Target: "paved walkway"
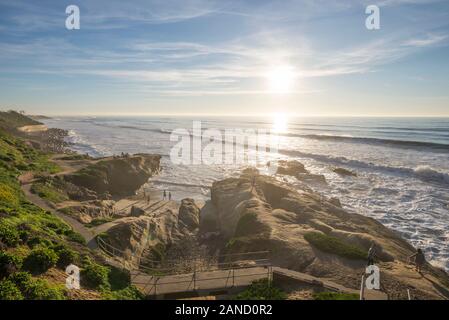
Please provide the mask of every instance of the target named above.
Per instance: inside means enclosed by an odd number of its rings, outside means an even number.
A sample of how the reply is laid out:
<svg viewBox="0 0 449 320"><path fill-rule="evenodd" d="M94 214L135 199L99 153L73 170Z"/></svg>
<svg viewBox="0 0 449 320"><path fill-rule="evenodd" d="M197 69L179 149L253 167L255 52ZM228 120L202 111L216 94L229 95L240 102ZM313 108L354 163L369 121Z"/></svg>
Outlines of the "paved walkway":
<svg viewBox="0 0 449 320"><path fill-rule="evenodd" d="M48 205L46 201L31 192L31 185L32 179L30 179L29 173L27 173L19 177L19 179L22 183L21 184L21 188L24 193L26 198L31 202L45 210L49 211L64 221L71 226L74 231L78 233L86 240L87 246L91 249L95 249L98 247L97 243L95 239L96 234L87 228L81 223L77 220L71 217L56 210ZM27 175L26 178L24 175Z"/></svg>
<svg viewBox="0 0 449 320"><path fill-rule="evenodd" d="M357 294L359 294L358 290L348 288L328 280L314 277L304 273L278 267L258 266L232 270L220 270L200 272L196 273L195 278L193 273L175 275L159 276L152 276L136 270L131 271L131 281L141 292L147 295L157 295L178 294L190 292L194 291L198 293L208 294L212 292L239 287L244 287L248 286L254 281L271 277L275 279L280 276L284 277L290 281L295 281L312 286L320 287L328 291ZM365 290L365 300L388 300L387 295L380 291L376 290Z"/></svg>
<svg viewBox="0 0 449 320"><path fill-rule="evenodd" d="M273 273L275 278L277 275L281 276L286 277L291 280L306 283L312 285L322 286L325 290L347 293L360 294L359 290L348 288L326 279L314 277L308 274L303 273L288 269L277 267L273 267ZM388 296L384 293L378 290L371 290L365 289L364 294L365 300L387 300Z"/></svg>
<svg viewBox="0 0 449 320"><path fill-rule="evenodd" d="M267 267L252 267L233 270L222 270L199 272L194 275L193 273L176 275L160 276L153 276L137 271L131 271L131 282L146 295L157 295L183 293L194 291L207 293L208 292L250 285L254 281L269 277L269 271Z"/></svg>

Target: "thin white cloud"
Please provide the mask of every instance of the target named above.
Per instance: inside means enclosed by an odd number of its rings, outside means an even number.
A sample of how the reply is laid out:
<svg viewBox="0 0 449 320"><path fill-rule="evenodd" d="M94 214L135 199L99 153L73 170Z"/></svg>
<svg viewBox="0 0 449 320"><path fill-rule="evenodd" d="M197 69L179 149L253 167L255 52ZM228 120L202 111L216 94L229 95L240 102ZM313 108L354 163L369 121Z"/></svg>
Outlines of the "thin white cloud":
<svg viewBox="0 0 449 320"><path fill-rule="evenodd" d="M403 43L404 46L419 47L426 47L434 45L440 43L449 37L446 35L439 35L431 34L424 38L414 39L408 40Z"/></svg>
<svg viewBox="0 0 449 320"><path fill-rule="evenodd" d="M226 41L163 41L118 38L117 46L108 45L106 49L93 44L77 46L62 38L35 38L31 41L0 42L0 56L9 72L24 73L43 73L61 76L80 76L99 77L98 81L121 83L147 89L148 84L153 89L144 91L164 95L194 95L245 94L258 94L262 91L253 88L264 80L267 69L278 64L286 64L294 66L300 78L334 77L342 75L368 73L375 70L380 66L396 61L413 53L423 47L430 47L441 43L448 37L440 34L429 34L422 38L406 39L404 35L384 35L373 41L363 41L357 46L348 41L337 48L323 50L311 43L306 34L299 34L287 29L260 31L266 28L260 28ZM336 1L290 1L282 6L274 2L266 5L246 7L242 4L222 5L223 1L187 0L180 5L178 1L144 1L124 2L99 0L79 3L86 9L82 14L82 29L86 25L91 27L106 28L116 20L152 23L169 23L224 12L240 13L246 17L247 11L257 19L265 15L277 19L287 18L302 6L309 17L318 14L321 3L325 14L348 9L358 5L355 1L342 2ZM48 28L61 19L61 14L51 11L43 21L37 18L44 13L36 3L18 1L12 4L24 10L25 17L31 18L28 23L22 22L23 30L33 27ZM406 3L422 3L418 0L382 1L383 5L398 5ZM14 16L18 25L18 16ZM115 35L110 33L112 40Z"/></svg>

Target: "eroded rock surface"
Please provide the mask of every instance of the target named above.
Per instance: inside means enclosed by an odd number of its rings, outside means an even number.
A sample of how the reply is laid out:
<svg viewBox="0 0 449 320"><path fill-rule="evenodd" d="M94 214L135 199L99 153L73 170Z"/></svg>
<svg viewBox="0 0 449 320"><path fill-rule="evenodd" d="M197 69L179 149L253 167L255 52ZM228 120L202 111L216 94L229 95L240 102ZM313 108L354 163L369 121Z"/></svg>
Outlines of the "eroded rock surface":
<svg viewBox="0 0 449 320"><path fill-rule="evenodd" d="M159 211L141 215L137 217L127 217L115 221L116 225L109 229L105 237L106 241L113 246L128 253L129 260L137 259L141 259L141 263L145 263L145 260L161 261L171 259L179 259L180 261L191 257L193 253L197 248L196 242L199 224L199 216L200 210L195 203L193 199L183 199L180 206L173 201L168 202Z"/></svg>
<svg viewBox="0 0 449 320"><path fill-rule="evenodd" d="M409 243L374 219L344 210L336 199L327 199L309 190L297 190L268 176L259 175L246 171L238 178L230 178L213 183L211 190L211 201L206 204L208 210L203 210L206 216L201 218L200 230L210 232L217 229L226 243L226 253L269 250L271 260L275 265L311 274L315 276L329 278L346 286L356 289L360 284L360 277L366 265L365 254L373 242L377 246L377 263L381 267L383 275L387 278L385 285L389 285L388 293L393 298L402 297L408 287L413 286L416 295L425 298L443 298L446 291L438 289L439 285L447 291L448 277L444 272L428 265L434 281L438 282L438 286L425 285L419 288L413 280L394 270L407 270L412 268L405 261L415 250ZM285 172L295 174L303 168L295 163L294 168Z"/></svg>
<svg viewBox="0 0 449 320"><path fill-rule="evenodd" d="M277 168L276 173L282 175L287 175L292 176L301 181L307 183L316 183L325 184L326 182L324 175L318 174L313 174L308 171L303 164L296 160L280 160L276 162Z"/></svg>
<svg viewBox="0 0 449 320"><path fill-rule="evenodd" d="M77 186L88 189L95 192L99 196L109 194L114 197L122 197L132 195L152 176L160 169L160 155L135 154L137 155L122 157L116 157L105 160L99 161L75 173L64 176L65 180Z"/></svg>

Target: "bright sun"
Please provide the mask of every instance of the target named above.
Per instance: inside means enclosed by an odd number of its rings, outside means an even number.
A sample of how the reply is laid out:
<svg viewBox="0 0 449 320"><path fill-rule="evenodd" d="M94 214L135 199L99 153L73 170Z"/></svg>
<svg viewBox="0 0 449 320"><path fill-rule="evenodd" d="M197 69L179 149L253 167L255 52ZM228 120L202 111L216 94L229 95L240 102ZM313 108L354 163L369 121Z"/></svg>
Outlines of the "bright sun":
<svg viewBox="0 0 449 320"><path fill-rule="evenodd" d="M291 92L296 76L293 67L286 65L280 65L282 66L277 66L268 71L266 75L268 82L269 91L273 93L280 93L282 94Z"/></svg>
<svg viewBox="0 0 449 320"><path fill-rule="evenodd" d="M283 133L287 132L287 124L288 126L287 118L286 114L282 113L275 113L273 116L273 121L272 128L273 132L278 133Z"/></svg>

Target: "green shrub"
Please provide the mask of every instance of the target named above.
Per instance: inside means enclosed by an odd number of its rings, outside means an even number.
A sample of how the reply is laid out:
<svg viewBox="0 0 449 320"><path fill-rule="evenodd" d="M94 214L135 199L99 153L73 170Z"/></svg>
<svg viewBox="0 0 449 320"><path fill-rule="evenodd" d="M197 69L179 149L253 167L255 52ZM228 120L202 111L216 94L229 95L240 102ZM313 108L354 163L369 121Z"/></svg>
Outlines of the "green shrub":
<svg viewBox="0 0 449 320"><path fill-rule="evenodd" d="M10 226L8 226L4 224L0 224L0 241L10 247L14 247L18 244L20 239L18 231L14 228Z"/></svg>
<svg viewBox="0 0 449 320"><path fill-rule="evenodd" d="M24 269L33 273L43 273L56 264L58 260L58 256L52 249L44 247L39 247L32 250L30 254L24 259L23 266Z"/></svg>
<svg viewBox="0 0 449 320"><path fill-rule="evenodd" d="M130 285L131 279L130 274L128 270L111 267L108 276L108 280L112 290L120 290L124 289Z"/></svg>
<svg viewBox="0 0 449 320"><path fill-rule="evenodd" d="M21 292L26 292L27 289L30 285L33 280L31 274L27 272L18 272L9 276L8 280L12 281L18 287Z"/></svg>
<svg viewBox="0 0 449 320"><path fill-rule="evenodd" d="M0 279L2 279L6 277L20 269L22 264L22 259L18 256L5 252L0 252Z"/></svg>
<svg viewBox="0 0 449 320"><path fill-rule="evenodd" d="M74 251L70 249L63 245L59 245L52 248L57 253L58 257L57 266L62 269L64 269L69 265L73 263L77 260L78 256L78 254Z"/></svg>
<svg viewBox="0 0 449 320"><path fill-rule="evenodd" d="M44 279L36 279L32 280L29 286L26 290L26 299L31 300L64 300L65 298L64 292L61 288L51 287Z"/></svg>
<svg viewBox="0 0 449 320"><path fill-rule="evenodd" d="M93 289L102 289L109 288L108 277L109 269L94 262L89 259L87 259L84 263L83 267L80 274L81 284L85 287Z"/></svg>
<svg viewBox="0 0 449 320"><path fill-rule="evenodd" d="M102 294L102 298L105 300L142 300L144 297L142 293L134 286L129 286L125 288L117 291L106 291Z"/></svg>
<svg viewBox="0 0 449 320"><path fill-rule="evenodd" d="M5 280L0 282L0 300L23 300L23 297L20 291L13 282L8 280Z"/></svg>
<svg viewBox="0 0 449 320"><path fill-rule="evenodd" d="M26 243L30 248L34 248L40 246L45 247L49 247L53 244L52 243L50 240L42 238L38 236L34 237L33 237L26 242Z"/></svg>
<svg viewBox="0 0 449 320"><path fill-rule="evenodd" d="M25 272L19 272L10 276L9 280L16 284L24 298L28 300L61 300L65 299L64 291L59 288L51 287L45 280L41 279L33 279L29 273Z"/></svg>
<svg viewBox="0 0 449 320"><path fill-rule="evenodd" d="M80 234L70 229L66 232L65 233L65 234L68 239L68 240L79 243L79 244L86 245L86 241L84 237Z"/></svg>
<svg viewBox="0 0 449 320"><path fill-rule="evenodd" d="M355 245L349 244L338 238L330 236L317 232L309 232L304 235L304 237L306 240L320 250L329 253L338 255L349 259L358 260L364 260L366 257L366 253L362 249Z"/></svg>
<svg viewBox="0 0 449 320"><path fill-rule="evenodd" d="M244 291L239 294L235 297L238 300L284 300L288 297L284 292L279 289L275 287L266 279L255 281Z"/></svg>
<svg viewBox="0 0 449 320"><path fill-rule="evenodd" d="M336 292L322 292L318 293L314 293L313 295L313 299L316 300L359 300L359 295L357 294L342 293Z"/></svg>

